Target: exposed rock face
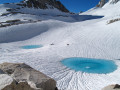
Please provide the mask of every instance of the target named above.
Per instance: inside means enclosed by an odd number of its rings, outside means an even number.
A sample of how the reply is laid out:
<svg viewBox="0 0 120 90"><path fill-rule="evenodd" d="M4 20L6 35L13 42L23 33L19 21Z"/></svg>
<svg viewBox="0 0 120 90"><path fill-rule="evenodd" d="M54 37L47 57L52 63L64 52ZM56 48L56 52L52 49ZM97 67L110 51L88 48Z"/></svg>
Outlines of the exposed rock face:
<svg viewBox="0 0 120 90"><path fill-rule="evenodd" d="M19 83L14 80L13 81L10 85L8 85L1 90L44 90L42 89L37 89L31 88L29 84L26 82L19 82Z"/></svg>
<svg viewBox="0 0 120 90"><path fill-rule="evenodd" d="M110 3L113 4L115 4L119 1L120 1L120 0L112 0Z"/></svg>
<svg viewBox="0 0 120 90"><path fill-rule="evenodd" d="M111 5L112 4L115 4L119 1L120 1L120 0L104 0L100 0L99 4L95 7L102 7L109 1Z"/></svg>
<svg viewBox="0 0 120 90"><path fill-rule="evenodd" d="M50 9L55 8L56 8L63 12L69 12L65 7L60 1L52 0L25 0L22 2L24 6L31 8L31 7L43 9L52 8Z"/></svg>
<svg viewBox="0 0 120 90"><path fill-rule="evenodd" d="M18 64L6 63L2 63L4 64L0 64L0 69L5 73L9 75L14 79L12 83L9 85L3 88L5 89L2 90L55 90L56 86L56 84L55 80L54 80L51 78L40 72L35 70L29 66L25 64ZM17 88L20 87L22 87L18 89L14 89ZM13 89L8 89L10 88L15 88ZM24 89L23 87L24 85Z"/></svg>
<svg viewBox="0 0 120 90"><path fill-rule="evenodd" d="M103 90L120 90L120 85L116 84L117 85L110 85L102 89Z"/></svg>
<svg viewBox="0 0 120 90"><path fill-rule="evenodd" d="M4 73L0 68L0 74L4 74Z"/></svg>
<svg viewBox="0 0 120 90"><path fill-rule="evenodd" d="M107 0L100 0L99 5L98 3L97 7L102 7L106 4Z"/></svg>
<svg viewBox="0 0 120 90"><path fill-rule="evenodd" d="M0 90L2 89L13 82L13 78L6 74L0 74Z"/></svg>
<svg viewBox="0 0 120 90"><path fill-rule="evenodd" d="M120 21L120 18L118 18L110 20L106 23L109 24L113 23L119 21Z"/></svg>

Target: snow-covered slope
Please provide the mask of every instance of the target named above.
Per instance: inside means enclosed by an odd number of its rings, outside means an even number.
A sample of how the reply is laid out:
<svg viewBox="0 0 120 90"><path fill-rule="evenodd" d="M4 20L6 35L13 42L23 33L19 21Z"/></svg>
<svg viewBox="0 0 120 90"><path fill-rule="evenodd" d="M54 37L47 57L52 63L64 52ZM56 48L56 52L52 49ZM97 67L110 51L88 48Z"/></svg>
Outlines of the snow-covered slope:
<svg viewBox="0 0 120 90"><path fill-rule="evenodd" d="M40 19L43 15L45 19L45 15L55 17L62 15L63 15L63 17L68 15L68 13L62 12L56 8L51 9L47 8L49 9L41 9L31 8L20 6L16 3L17 4L2 4L0 5L1 13L0 11L1 19L3 19L1 18L6 19L7 17L11 19L12 19L11 16L15 17L14 16L16 17L19 13L18 19L20 17L21 18L22 17L23 18L27 17L25 18L29 17L31 18L34 17L35 19L35 16L38 20L38 16ZM20 16L21 14L21 17Z"/></svg>
<svg viewBox="0 0 120 90"><path fill-rule="evenodd" d="M113 23L108 24L109 21L113 19L120 18L120 10L119 12L120 1L115 4L111 4L108 2L101 8L95 8L88 11L80 15L73 15L68 13L62 12L57 9L44 9L46 10L41 9L29 8L25 7L23 8L20 6L13 4L6 4L0 5L0 13L2 16L0 16L0 21L2 25L11 24L7 26L0 27L0 63L5 62L23 62L44 73L48 75L56 80L58 89L63 90L100 90L104 87L108 85L115 84L120 84L120 61L117 59L120 59L120 22L119 20ZM91 74L79 72L76 72L67 68L60 63L61 59L68 58L70 57L77 57L94 58L114 60L118 66L117 70L111 73L107 74ZM40 44L44 46L41 48L28 50L19 48L22 46L27 45L38 45ZM19 13L12 13L8 10L7 12L6 9L11 9L9 8L16 9L18 11L12 10ZM17 20L15 23L8 21L9 20ZM3 13L9 13L5 15ZM17 25L14 24L17 23Z"/></svg>
<svg viewBox="0 0 120 90"><path fill-rule="evenodd" d="M104 6L99 8L100 7L95 7L91 9L84 13L83 14L97 15L103 15L107 17L111 17L120 16L120 8L119 10L120 6L120 1L117 2L117 0L109 0Z"/></svg>

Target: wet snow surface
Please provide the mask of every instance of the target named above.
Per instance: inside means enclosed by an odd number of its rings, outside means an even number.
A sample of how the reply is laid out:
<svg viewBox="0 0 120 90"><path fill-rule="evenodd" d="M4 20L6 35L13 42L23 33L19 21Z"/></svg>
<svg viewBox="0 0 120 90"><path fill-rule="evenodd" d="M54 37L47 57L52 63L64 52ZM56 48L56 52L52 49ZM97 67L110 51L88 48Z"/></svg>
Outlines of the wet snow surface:
<svg viewBox="0 0 120 90"><path fill-rule="evenodd" d="M33 13L38 15L31 15L31 12L27 9L24 10L20 12L27 12L27 14L18 14L7 16L0 16L0 20L4 22L7 20L19 19L22 20L27 19L38 20L36 19L43 20L40 22L32 23L16 25L0 28L0 63L5 62L23 62L27 64L53 78L57 81L57 87L61 90L100 90L104 87L108 85L115 84L120 84L120 61L116 59L120 59L120 23L119 21L108 25L106 22L112 18L119 17L118 15L118 11L115 15L115 11L112 16L108 16L106 15L102 18L95 18L88 20L84 18L79 16L75 18L74 16L68 14L67 13L68 17L59 16L54 13L54 15L49 13L53 13L51 12L52 11L48 12L50 10L46 10L43 12L41 11L44 15L41 15L41 13L34 13L38 11L37 10ZM110 73L106 74L84 73L80 71L75 71L68 68L61 63L61 59L62 60L66 58L70 58L71 57L96 58L97 59L105 59L114 61L117 66L118 66L116 70ZM106 11L105 15L110 10L110 15L112 15L112 11L114 11L114 10L109 9L108 11L107 6L101 9L94 9L88 12L84 13L85 14L96 14L101 16L99 12L106 10ZM45 47L34 49L23 49L18 47L25 46L26 45L42 45ZM0 5L0 13L6 13L5 8L9 8L4 5ZM49 15L45 15L46 13ZM66 15L65 12L64 15Z"/></svg>

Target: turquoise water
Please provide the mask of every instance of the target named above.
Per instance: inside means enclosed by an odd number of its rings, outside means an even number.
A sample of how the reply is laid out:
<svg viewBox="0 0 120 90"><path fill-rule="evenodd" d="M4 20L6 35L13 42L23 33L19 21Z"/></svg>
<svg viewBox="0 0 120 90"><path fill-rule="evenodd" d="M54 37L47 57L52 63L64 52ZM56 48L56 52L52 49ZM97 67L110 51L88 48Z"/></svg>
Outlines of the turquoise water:
<svg viewBox="0 0 120 90"><path fill-rule="evenodd" d="M43 46L41 45L27 45L20 47L23 49L32 49L41 48Z"/></svg>
<svg viewBox="0 0 120 90"><path fill-rule="evenodd" d="M76 71L80 71L88 73L91 73L104 74L110 73L116 70L117 68L117 66L114 61L109 60L97 59L82 58L67 58L63 60L62 59L61 63L71 69L75 70Z"/></svg>

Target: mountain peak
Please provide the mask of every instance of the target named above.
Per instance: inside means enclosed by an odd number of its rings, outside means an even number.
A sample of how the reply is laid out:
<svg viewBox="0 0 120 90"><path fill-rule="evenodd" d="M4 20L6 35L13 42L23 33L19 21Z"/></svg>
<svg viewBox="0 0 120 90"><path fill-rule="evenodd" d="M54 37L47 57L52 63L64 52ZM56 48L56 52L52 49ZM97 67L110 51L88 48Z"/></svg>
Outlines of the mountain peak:
<svg viewBox="0 0 120 90"><path fill-rule="evenodd" d="M52 8L50 9L56 8L63 12L69 12L61 2L56 0L26 0L22 1L22 2L25 7L32 8L32 7L35 8L39 8L37 9L41 8L39 9L45 9Z"/></svg>

